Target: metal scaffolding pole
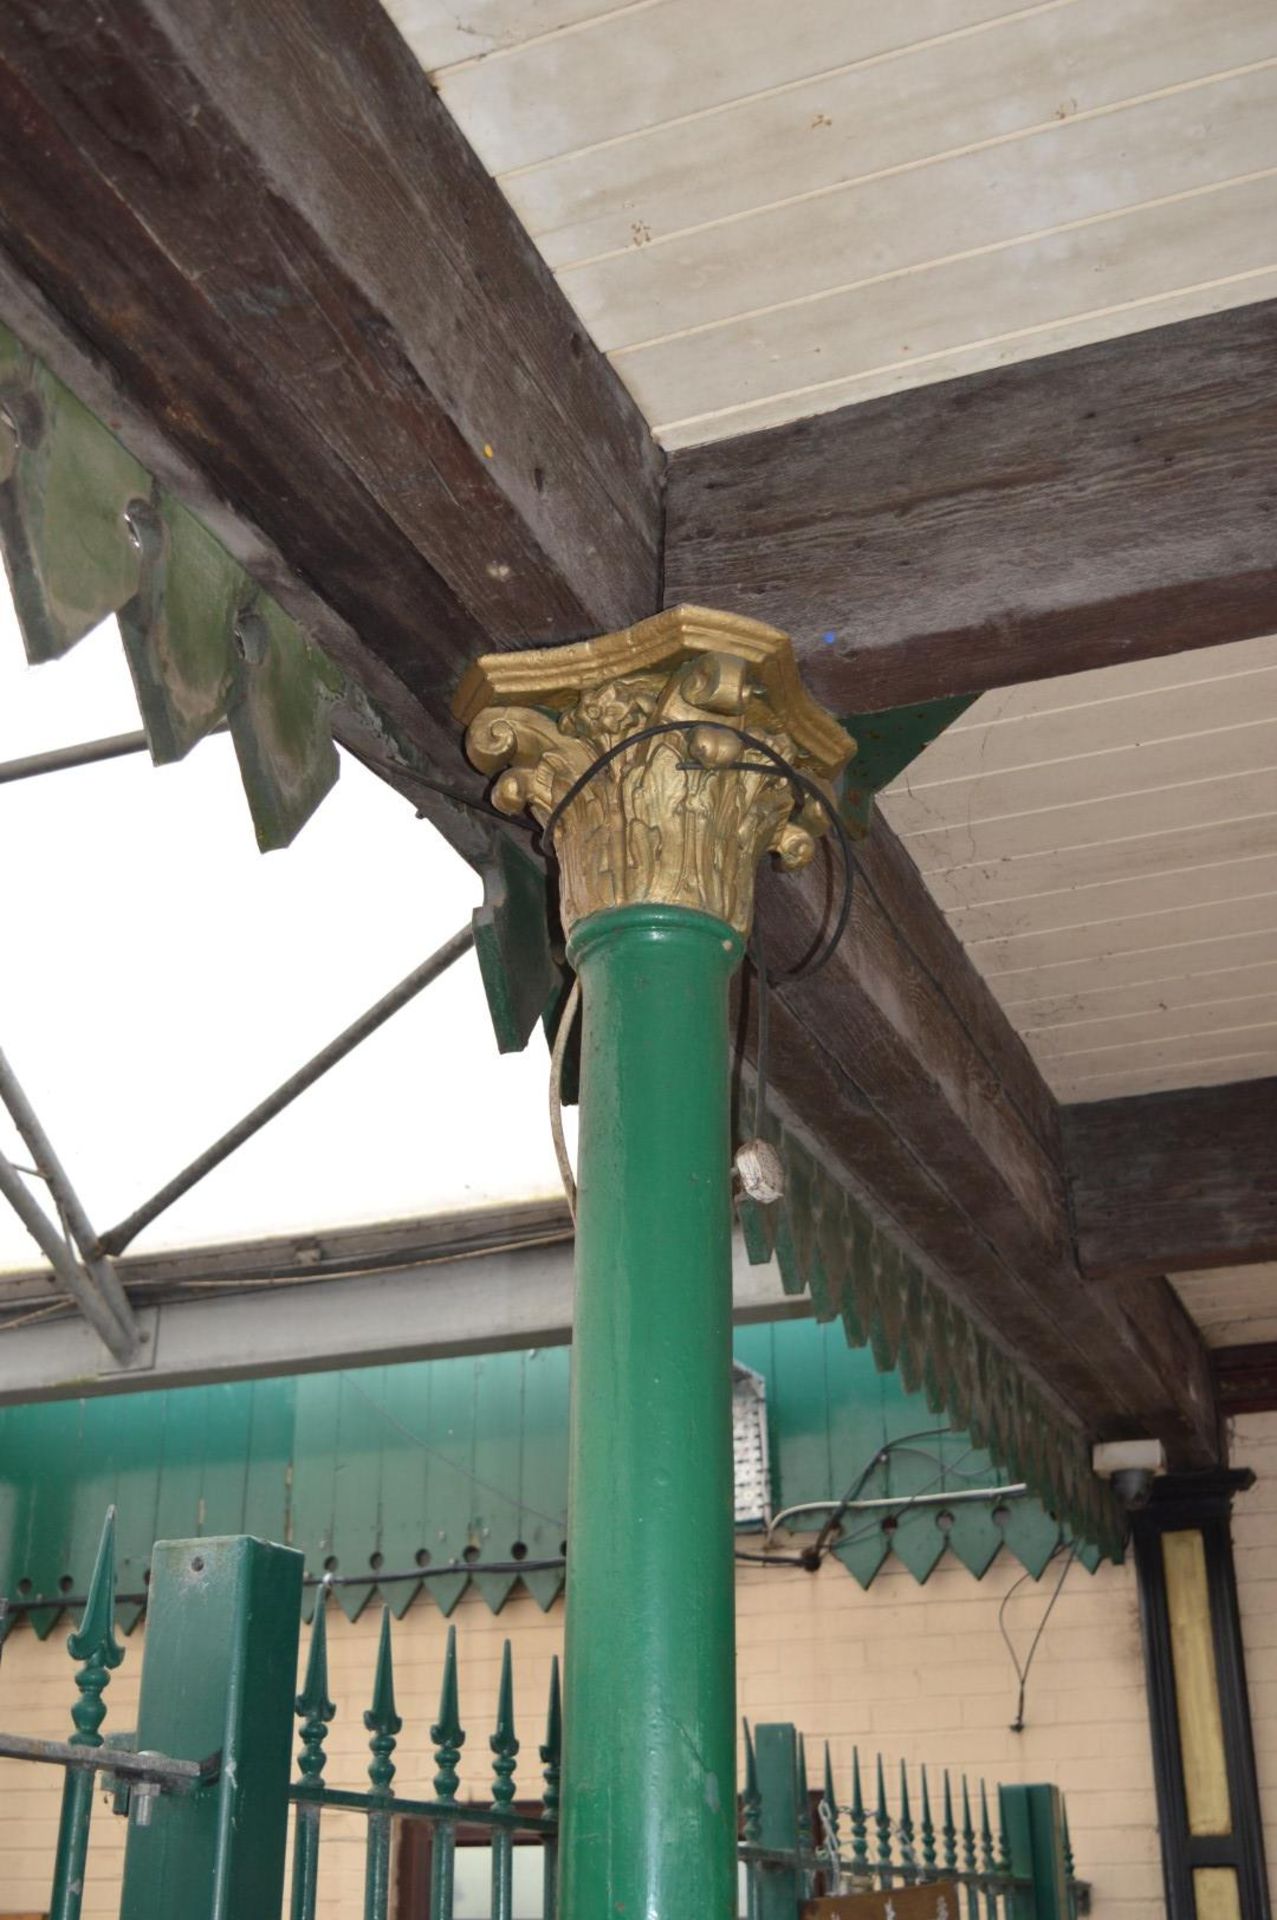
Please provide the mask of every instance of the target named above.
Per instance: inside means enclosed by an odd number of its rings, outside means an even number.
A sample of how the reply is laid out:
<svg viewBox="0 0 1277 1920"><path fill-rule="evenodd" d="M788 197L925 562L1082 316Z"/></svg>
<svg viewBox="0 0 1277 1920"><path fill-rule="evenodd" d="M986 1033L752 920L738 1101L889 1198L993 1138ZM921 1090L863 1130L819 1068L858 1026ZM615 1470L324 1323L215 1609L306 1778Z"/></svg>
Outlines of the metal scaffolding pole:
<svg viewBox="0 0 1277 1920"><path fill-rule="evenodd" d="M149 747L145 733L139 731L40 752L0 764L0 785L103 762L144 752Z"/></svg>
<svg viewBox="0 0 1277 1920"><path fill-rule="evenodd" d="M473 927L468 923L369 1009L136 1210L98 1240L96 1251L113 1255L122 1252L141 1231L387 1021L474 945Z"/></svg>
<svg viewBox="0 0 1277 1920"><path fill-rule="evenodd" d="M55 1225L47 1217L27 1188L17 1168L0 1153L0 1193L9 1203L50 1263L56 1278L76 1302L85 1318L119 1362L125 1365L136 1356L137 1338L130 1339L111 1311L99 1290L77 1263Z"/></svg>
<svg viewBox="0 0 1277 1920"><path fill-rule="evenodd" d="M129 1352L135 1350L141 1338L140 1329L127 1297L113 1267L98 1249L96 1232L49 1139L3 1051L0 1051L0 1096L34 1160L37 1171L45 1181L56 1208L81 1255L90 1285L104 1302L113 1320L117 1323Z"/></svg>
<svg viewBox="0 0 1277 1920"><path fill-rule="evenodd" d="M146 733L140 730L43 751L6 762L0 762L0 785L105 762L150 751ZM224 721L209 730L209 736L228 730Z"/></svg>

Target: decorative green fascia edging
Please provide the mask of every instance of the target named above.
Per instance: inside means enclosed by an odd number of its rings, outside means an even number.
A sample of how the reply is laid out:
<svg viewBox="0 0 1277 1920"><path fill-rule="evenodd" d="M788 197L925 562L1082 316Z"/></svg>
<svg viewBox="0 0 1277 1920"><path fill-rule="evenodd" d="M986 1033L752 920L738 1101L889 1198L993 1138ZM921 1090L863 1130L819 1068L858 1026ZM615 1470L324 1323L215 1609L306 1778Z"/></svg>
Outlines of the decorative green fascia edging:
<svg viewBox="0 0 1277 1920"><path fill-rule="evenodd" d="M339 668L189 510L139 463L110 429L0 324L0 541L28 660L38 664L62 657L105 618L116 614L151 757L158 766L179 761L202 739L225 723L231 734L259 846L264 852L288 846L339 777L332 722L339 707L370 754L429 784L434 773L390 716ZM507 833L441 800L450 813L449 839L484 877L484 902L475 915L476 949L499 1047L506 1052L524 1047L539 1017L553 1021L566 989L561 957L552 950L544 871Z"/></svg>
<svg viewBox="0 0 1277 1920"><path fill-rule="evenodd" d="M787 1293L810 1293L818 1320L841 1319L850 1345L871 1347L879 1370L897 1369L907 1391L923 1391L932 1410L947 1417L1067 1526L1074 1539L1117 1561L1122 1558L1124 1530L1119 1508L1092 1471L1088 1441L1047 1405L1014 1363L874 1221L792 1128L777 1126L772 1133L786 1169L785 1197L766 1207L742 1198L738 1211L751 1263L762 1264L776 1257Z"/></svg>
<svg viewBox="0 0 1277 1920"><path fill-rule="evenodd" d="M339 775L330 712L344 685L342 675L276 602L256 586L207 529L141 466L114 435L9 332L0 325L0 536L28 658L35 664L62 656L107 616L116 613L152 758L158 764L174 762L223 721L229 725L259 844L264 851L288 845Z"/></svg>

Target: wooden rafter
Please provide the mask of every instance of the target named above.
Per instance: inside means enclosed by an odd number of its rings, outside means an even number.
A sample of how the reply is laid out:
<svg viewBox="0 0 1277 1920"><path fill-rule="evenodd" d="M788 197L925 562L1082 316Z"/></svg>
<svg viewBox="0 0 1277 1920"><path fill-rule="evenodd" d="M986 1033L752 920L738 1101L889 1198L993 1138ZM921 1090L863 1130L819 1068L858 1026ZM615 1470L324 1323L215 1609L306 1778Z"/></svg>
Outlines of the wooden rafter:
<svg viewBox="0 0 1277 1920"><path fill-rule="evenodd" d="M1270 301L935 385L675 454L670 463L666 548L666 599L695 598L775 624L792 634L814 693L838 712L872 711L1277 632L1277 569L1272 532L1277 505L1277 301Z"/></svg>
<svg viewBox="0 0 1277 1920"><path fill-rule="evenodd" d="M1079 1256L1085 1273L1095 1278L1128 1278L1277 1259L1277 1077L1209 1088L1195 1088L1078 1105L1063 1110Z"/></svg>

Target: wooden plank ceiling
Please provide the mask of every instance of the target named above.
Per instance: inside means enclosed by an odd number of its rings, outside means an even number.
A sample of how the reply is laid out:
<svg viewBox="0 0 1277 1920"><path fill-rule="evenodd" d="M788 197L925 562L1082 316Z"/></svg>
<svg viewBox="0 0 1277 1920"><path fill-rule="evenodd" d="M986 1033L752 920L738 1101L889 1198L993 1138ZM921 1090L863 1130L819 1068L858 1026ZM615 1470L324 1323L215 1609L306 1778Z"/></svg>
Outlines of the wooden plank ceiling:
<svg viewBox="0 0 1277 1920"><path fill-rule="evenodd" d="M1277 1261L1236 1267L1225 1267L1177 1274L1173 1282L1183 1302L1198 1325L1209 1348L1221 1348L1277 1343Z"/></svg>
<svg viewBox="0 0 1277 1920"><path fill-rule="evenodd" d="M792 8L767 0L636 0L386 0L393 17L583 318L668 447L728 436L879 395L1260 299L1277 292L1277 14L1270 0L1046 0L1019 6L1007 0L811 0Z"/></svg>
<svg viewBox="0 0 1277 1920"><path fill-rule="evenodd" d="M1277 638L1263 638L986 693L895 783L881 803L946 916L1060 1099L1089 1101L1277 1074Z"/></svg>

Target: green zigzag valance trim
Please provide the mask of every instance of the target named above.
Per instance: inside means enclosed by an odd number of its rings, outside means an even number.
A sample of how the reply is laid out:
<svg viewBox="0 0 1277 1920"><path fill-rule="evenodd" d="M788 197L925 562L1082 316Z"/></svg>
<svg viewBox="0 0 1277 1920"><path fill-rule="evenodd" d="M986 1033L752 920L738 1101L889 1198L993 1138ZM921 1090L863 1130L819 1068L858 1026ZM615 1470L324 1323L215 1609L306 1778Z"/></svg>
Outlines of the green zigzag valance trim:
<svg viewBox="0 0 1277 1920"><path fill-rule="evenodd" d="M28 658L35 664L62 656L106 617L116 613L152 758L158 765L180 760L199 740L224 723L229 725L259 844L264 851L287 846L335 782L340 769L329 717L332 703L343 692L343 677L276 602L261 590L198 520L155 480L102 423L8 331L0 326L0 536Z"/></svg>
<svg viewBox="0 0 1277 1920"><path fill-rule="evenodd" d="M881 1371L896 1369L907 1392L923 1391L932 1410L949 1418L1081 1539L1116 1561L1122 1558L1124 1529L1120 1511L1105 1485L1093 1475L1086 1437L1054 1413L1013 1362L881 1228L793 1130L773 1123L772 1135L786 1169L785 1197L765 1207L743 1198L738 1206L750 1260L758 1265L776 1258L787 1293L810 1293L818 1320L841 1319L850 1345L870 1347Z"/></svg>

